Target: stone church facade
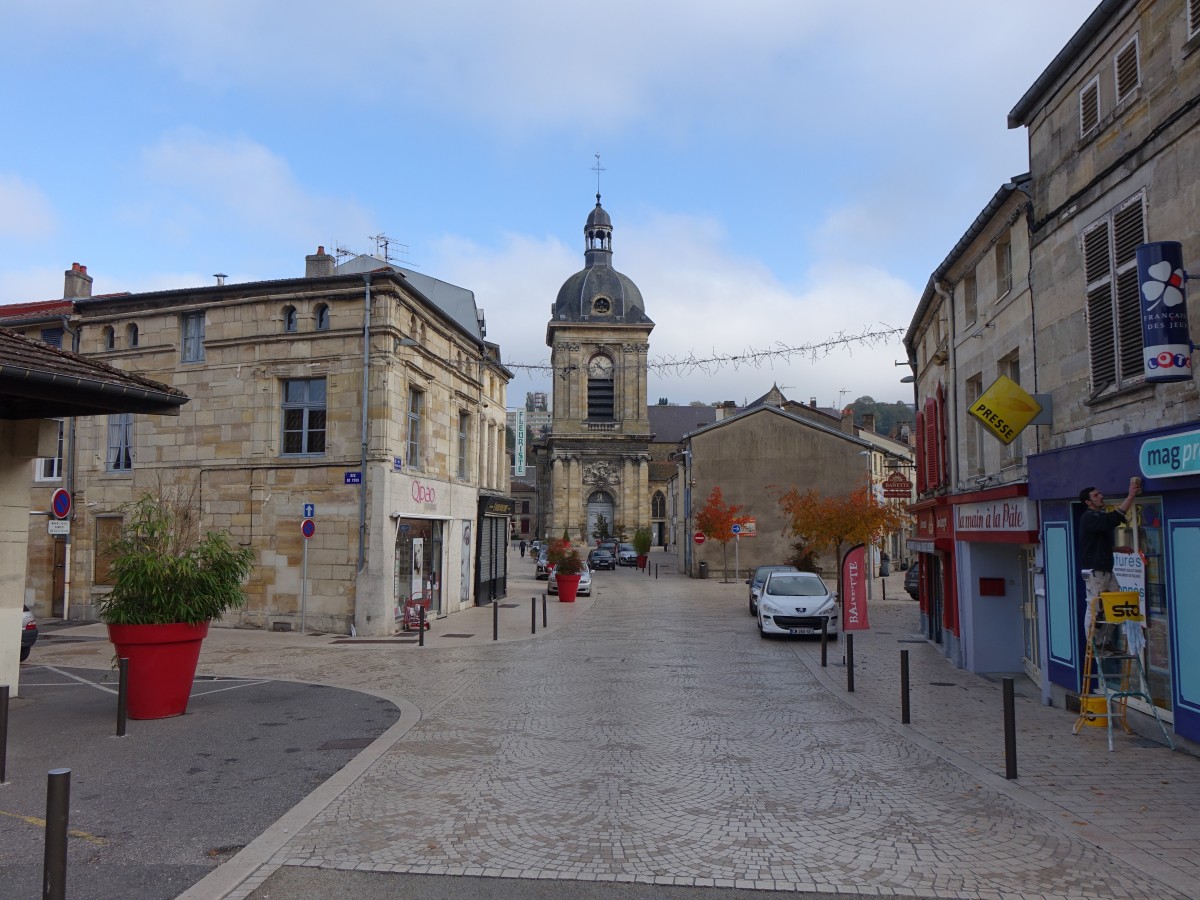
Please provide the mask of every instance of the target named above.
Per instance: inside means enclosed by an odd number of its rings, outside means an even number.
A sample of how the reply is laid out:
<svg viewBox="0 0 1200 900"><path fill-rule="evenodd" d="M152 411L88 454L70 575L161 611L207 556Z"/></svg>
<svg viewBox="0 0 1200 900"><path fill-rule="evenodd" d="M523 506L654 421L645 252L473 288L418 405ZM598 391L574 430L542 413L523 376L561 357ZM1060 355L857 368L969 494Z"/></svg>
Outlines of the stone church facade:
<svg viewBox="0 0 1200 900"><path fill-rule="evenodd" d="M598 199L585 224L585 267L564 282L554 302L546 334L554 373L551 433L536 449L545 537L563 536L590 543L601 515L612 529L621 528L629 537L637 527L649 527L651 519L649 480L651 430L647 410L648 337L655 323L646 316L642 294L630 278L612 268L612 221Z"/></svg>

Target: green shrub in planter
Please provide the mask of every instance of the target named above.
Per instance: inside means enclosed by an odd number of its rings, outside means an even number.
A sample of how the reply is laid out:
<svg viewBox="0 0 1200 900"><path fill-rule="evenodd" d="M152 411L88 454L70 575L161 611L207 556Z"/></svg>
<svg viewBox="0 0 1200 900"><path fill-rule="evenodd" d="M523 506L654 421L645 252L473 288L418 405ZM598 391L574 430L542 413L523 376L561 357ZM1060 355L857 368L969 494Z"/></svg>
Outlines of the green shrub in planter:
<svg viewBox="0 0 1200 900"><path fill-rule="evenodd" d="M98 600L101 620L110 625L130 625L182 623L194 625L220 618L227 610L241 608L245 603L243 584L250 572L255 557L251 548L234 546L224 531L210 531L201 538L194 517L178 503L148 494L125 508L127 515L118 538L110 544L112 590Z"/></svg>
<svg viewBox="0 0 1200 900"><path fill-rule="evenodd" d="M650 530L644 527L639 528L635 531L631 542L636 552L640 556L645 556L649 553L652 543L652 538Z"/></svg>

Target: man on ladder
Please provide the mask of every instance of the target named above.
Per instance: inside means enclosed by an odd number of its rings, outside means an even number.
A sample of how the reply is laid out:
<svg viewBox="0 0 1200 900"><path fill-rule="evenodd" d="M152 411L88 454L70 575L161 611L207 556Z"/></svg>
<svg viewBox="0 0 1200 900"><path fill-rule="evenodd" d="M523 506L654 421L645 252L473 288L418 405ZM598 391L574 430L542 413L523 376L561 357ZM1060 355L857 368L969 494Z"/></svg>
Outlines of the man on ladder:
<svg viewBox="0 0 1200 900"><path fill-rule="evenodd" d="M1128 494L1116 510L1106 511L1102 492L1090 485L1080 491L1079 498L1086 508L1080 522L1081 550L1080 560L1087 593L1087 613L1089 623L1094 621L1100 593L1107 591L1121 591L1120 587L1113 573L1114 567L1113 534L1116 527L1126 523L1126 514L1132 506L1136 497L1141 494L1141 479L1133 476L1130 480Z"/></svg>

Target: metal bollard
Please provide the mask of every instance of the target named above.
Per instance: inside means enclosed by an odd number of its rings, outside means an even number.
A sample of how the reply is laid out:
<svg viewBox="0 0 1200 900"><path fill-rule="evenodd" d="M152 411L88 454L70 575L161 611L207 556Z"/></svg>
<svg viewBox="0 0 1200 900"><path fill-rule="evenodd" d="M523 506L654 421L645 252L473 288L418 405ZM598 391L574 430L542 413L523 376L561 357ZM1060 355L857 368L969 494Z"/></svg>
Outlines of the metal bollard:
<svg viewBox="0 0 1200 900"><path fill-rule="evenodd" d="M118 662L119 678L117 712L117 721L116 736L122 737L126 735L129 658L120 658Z"/></svg>
<svg viewBox="0 0 1200 900"><path fill-rule="evenodd" d="M823 618L821 628L821 667L827 667L828 628L828 618Z"/></svg>
<svg viewBox="0 0 1200 900"><path fill-rule="evenodd" d="M531 598L531 634L536 635L537 631L537 596Z"/></svg>
<svg viewBox="0 0 1200 900"><path fill-rule="evenodd" d="M67 843L69 815L70 777L71 771L68 767L48 771L42 900L66 900L66 889Z"/></svg>
<svg viewBox="0 0 1200 900"><path fill-rule="evenodd" d="M847 685L847 692L854 692L854 667L853 644L853 633L845 633L846 649Z"/></svg>
<svg viewBox="0 0 1200 900"><path fill-rule="evenodd" d="M418 645L422 648L425 644L426 607L423 604L419 608L419 632Z"/></svg>
<svg viewBox="0 0 1200 900"><path fill-rule="evenodd" d="M2 685L0 689L0 784L6 783L6 765L8 724L9 702L9 693L10 689L8 685Z"/></svg>
<svg viewBox="0 0 1200 900"><path fill-rule="evenodd" d="M654 571L654 577L656 581L658 578L658 572L659 564L655 562Z"/></svg>
<svg viewBox="0 0 1200 900"><path fill-rule="evenodd" d="M548 623L547 614L547 596L544 591L541 597L542 603L542 624L543 628L546 628Z"/></svg>
<svg viewBox="0 0 1200 900"><path fill-rule="evenodd" d="M493 639L494 641L498 640L498 600L492 600L493 622Z"/></svg>
<svg viewBox="0 0 1200 900"><path fill-rule="evenodd" d="M886 579L881 577L881 589L882 593L881 597L882 601L887 599L886 592Z"/></svg>
<svg viewBox="0 0 1200 900"><path fill-rule="evenodd" d="M1010 677L1002 678L1003 693L1006 773L1006 779L1013 780L1018 778L1017 769L1017 755L1015 725L1015 712L1014 679Z"/></svg>
<svg viewBox="0 0 1200 900"><path fill-rule="evenodd" d="M910 693L909 670L909 650L900 650L901 714L902 724L910 724Z"/></svg>

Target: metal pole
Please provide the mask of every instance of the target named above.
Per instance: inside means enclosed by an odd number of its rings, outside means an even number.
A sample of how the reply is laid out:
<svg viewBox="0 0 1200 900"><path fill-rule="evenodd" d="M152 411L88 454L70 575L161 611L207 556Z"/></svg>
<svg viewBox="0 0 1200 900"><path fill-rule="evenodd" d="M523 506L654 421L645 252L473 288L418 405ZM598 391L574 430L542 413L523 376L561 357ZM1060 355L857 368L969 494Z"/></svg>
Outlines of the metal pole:
<svg viewBox="0 0 1200 900"><path fill-rule="evenodd" d="M6 783L6 766L9 701L9 693L10 689L8 685L2 685L0 689L0 784Z"/></svg>
<svg viewBox="0 0 1200 900"><path fill-rule="evenodd" d="M654 568L655 573L654 575L656 581L658 578L658 574L659 564L655 562L655 566Z"/></svg>
<svg viewBox="0 0 1200 900"><path fill-rule="evenodd" d="M419 634L418 645L422 648L425 644L426 608L423 604L418 607L419 611Z"/></svg>
<svg viewBox="0 0 1200 900"><path fill-rule="evenodd" d="M1002 678L1003 693L1006 773L1006 779L1012 780L1017 779L1017 755L1015 725L1014 679L1010 677Z"/></svg>
<svg viewBox="0 0 1200 900"><path fill-rule="evenodd" d="M902 724L910 724L910 693L909 650L900 650L901 712Z"/></svg>
<svg viewBox="0 0 1200 900"><path fill-rule="evenodd" d="M305 620L306 608L307 586L307 571L308 549L309 540L304 538L303 555L302 582L300 632L305 634Z"/></svg>
<svg viewBox="0 0 1200 900"><path fill-rule="evenodd" d="M537 596L531 598L531 634L536 635L537 631Z"/></svg>
<svg viewBox="0 0 1200 900"><path fill-rule="evenodd" d="M492 600L493 622L493 639L494 641L498 640L498 600Z"/></svg>
<svg viewBox="0 0 1200 900"><path fill-rule="evenodd" d="M127 705L129 658L120 658L118 662L119 674L119 679L117 713L117 726L116 735L122 737L126 735Z"/></svg>
<svg viewBox="0 0 1200 900"><path fill-rule="evenodd" d="M542 624L543 628L546 628L548 623L547 614L547 597L545 592L541 595L542 607Z"/></svg>
<svg viewBox="0 0 1200 900"><path fill-rule="evenodd" d="M828 622L828 617L823 617L821 627L821 667L827 667Z"/></svg>
<svg viewBox="0 0 1200 900"><path fill-rule="evenodd" d="M885 578L881 577L880 579L881 585L881 600L887 600L886 591L886 582Z"/></svg>
<svg viewBox="0 0 1200 900"><path fill-rule="evenodd" d="M847 686L847 692L854 692L854 666L853 643L853 633L846 633L845 637L846 645Z"/></svg>
<svg viewBox="0 0 1200 900"><path fill-rule="evenodd" d="M42 900L66 900L67 839L68 833L70 782L71 769L59 768L48 771Z"/></svg>

